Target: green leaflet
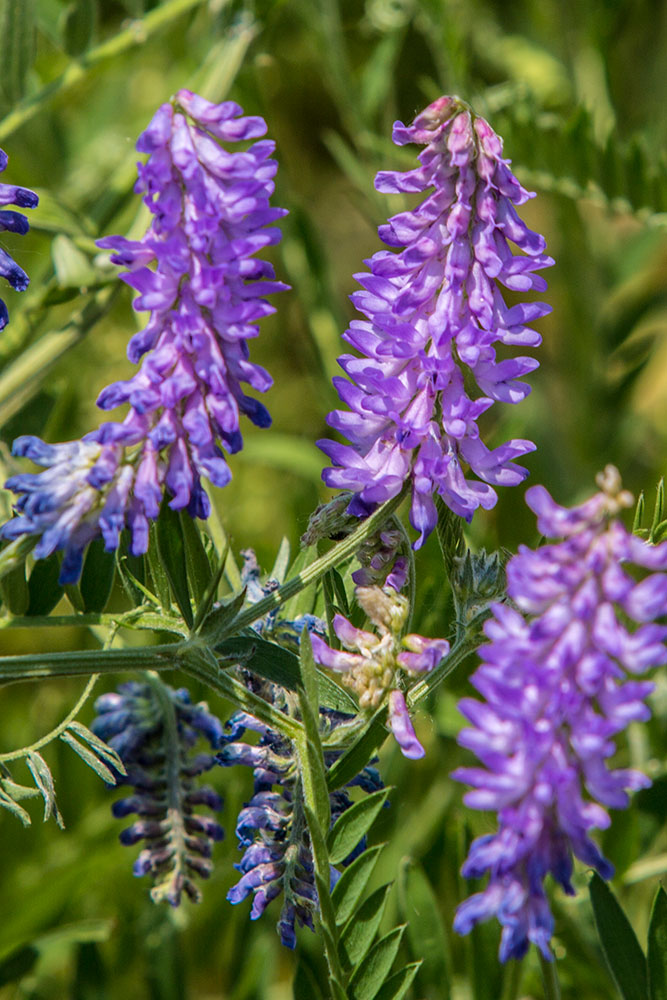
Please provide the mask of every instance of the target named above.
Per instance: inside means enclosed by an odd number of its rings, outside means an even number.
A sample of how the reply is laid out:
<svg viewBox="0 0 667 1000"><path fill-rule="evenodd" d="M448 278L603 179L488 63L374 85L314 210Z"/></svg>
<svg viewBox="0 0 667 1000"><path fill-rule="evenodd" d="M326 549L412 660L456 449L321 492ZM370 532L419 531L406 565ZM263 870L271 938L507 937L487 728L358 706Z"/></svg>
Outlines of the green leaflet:
<svg viewBox="0 0 667 1000"><path fill-rule="evenodd" d="M63 34L63 40L67 53L72 56L78 56L84 53L92 43L95 31L97 19L97 0L76 0L68 9L65 18Z"/></svg>
<svg viewBox="0 0 667 1000"><path fill-rule="evenodd" d="M661 885L656 892L653 904L648 933L648 953L647 957L649 989L649 1000L667 1000L667 894Z"/></svg>
<svg viewBox="0 0 667 1000"><path fill-rule="evenodd" d="M375 1000L400 1000L405 994L410 987L420 967L420 963L416 962L408 965L390 977L375 996Z"/></svg>
<svg viewBox="0 0 667 1000"><path fill-rule="evenodd" d="M363 768L383 741L387 733L385 722L387 711L386 706L380 706L369 723L352 745L335 763L329 770L327 779L330 792L341 787L354 778Z"/></svg>
<svg viewBox="0 0 667 1000"><path fill-rule="evenodd" d="M176 602L187 625L191 628L194 621L188 583L184 536L179 514L171 508L165 500L162 505L156 525L156 537L159 560L167 577Z"/></svg>
<svg viewBox="0 0 667 1000"><path fill-rule="evenodd" d="M28 582L29 601L26 613L28 616L47 615L55 606L64 592L64 588L59 583L60 562L58 554L54 553L46 559L36 561L30 574Z"/></svg>
<svg viewBox="0 0 667 1000"><path fill-rule="evenodd" d="M0 63L2 70L0 77L0 91L5 103L9 106L19 102L25 95L28 73L33 59L34 41L34 0L0 0Z"/></svg>
<svg viewBox="0 0 667 1000"><path fill-rule="evenodd" d="M101 779L109 784L115 784L116 780L113 773L102 760L94 754L91 750L78 740L70 732L66 731L60 735L60 739L73 749L78 755Z"/></svg>
<svg viewBox="0 0 667 1000"><path fill-rule="evenodd" d="M405 924L394 929L378 941L373 947L362 964L351 978L349 987L352 1000L373 1000L387 978L398 952L405 929Z"/></svg>
<svg viewBox="0 0 667 1000"><path fill-rule="evenodd" d="M419 977L420 991L436 1000L450 1000L449 947L441 910L430 883L420 865L408 858L402 862L398 885L400 912L407 925L407 936L412 956L421 962Z"/></svg>
<svg viewBox="0 0 667 1000"><path fill-rule="evenodd" d="M332 897L336 918L336 923L340 926L346 923L353 913L365 890L384 844L380 844L366 850L345 870L333 890Z"/></svg>
<svg viewBox="0 0 667 1000"><path fill-rule="evenodd" d="M49 768L42 756L37 751L30 751L26 758L26 762L44 802L44 822L53 814L58 826L63 829L64 823L57 806L53 778Z"/></svg>
<svg viewBox="0 0 667 1000"><path fill-rule="evenodd" d="M615 897L612 891L599 875L593 874L589 886L589 891L599 938L610 971L623 1000L646 1000L648 993L647 963L631 924Z"/></svg>
<svg viewBox="0 0 667 1000"><path fill-rule="evenodd" d="M342 931L339 948L343 965L347 970L352 971L362 962L370 947L380 926L391 884L387 884L374 891L352 916Z"/></svg>
<svg viewBox="0 0 667 1000"><path fill-rule="evenodd" d="M297 656L283 647L263 639L254 634L226 638L216 646L216 653L231 660L237 657L245 667L278 684L292 691L297 691L300 676ZM356 704L349 693L326 675L317 670L320 705L355 715L357 709ZM356 769L346 781L353 777L360 768Z"/></svg>
<svg viewBox="0 0 667 1000"><path fill-rule="evenodd" d="M106 552L102 538L96 538L89 545L85 557L79 587L80 592L83 603L84 612L103 612L112 590L114 578L116 557L114 552Z"/></svg>
<svg viewBox="0 0 667 1000"><path fill-rule="evenodd" d="M327 840L329 851L330 862L335 865L343 861L358 844L372 826L387 798L389 791L387 787L360 800L342 814L330 831Z"/></svg>

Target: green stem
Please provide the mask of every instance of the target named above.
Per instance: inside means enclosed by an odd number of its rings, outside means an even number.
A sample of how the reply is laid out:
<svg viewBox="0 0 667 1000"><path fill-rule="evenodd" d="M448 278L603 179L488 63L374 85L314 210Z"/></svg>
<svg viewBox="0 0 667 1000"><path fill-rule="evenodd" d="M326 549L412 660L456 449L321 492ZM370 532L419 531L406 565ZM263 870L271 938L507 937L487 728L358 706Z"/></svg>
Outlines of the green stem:
<svg viewBox="0 0 667 1000"><path fill-rule="evenodd" d="M106 650L88 650L69 652L55 652L39 654L26 654L9 656L0 658L0 684L21 681L33 681L45 678L109 673L140 670L171 670L181 666L180 657L183 644L174 643L142 648Z"/></svg>
<svg viewBox="0 0 667 1000"><path fill-rule="evenodd" d="M555 959L551 961L547 960L538 949L538 954L542 975L544 990L544 1000L560 1000L561 994Z"/></svg>
<svg viewBox="0 0 667 1000"><path fill-rule="evenodd" d="M460 639L456 641L449 653L431 673L427 674L425 678L413 685L408 692L406 697L407 705L411 710L427 697L429 693L460 665L478 646L480 637L478 630L474 628L473 632L466 631Z"/></svg>
<svg viewBox="0 0 667 1000"><path fill-rule="evenodd" d="M325 575L328 571L356 552L366 538L373 534L390 516L400 505L408 493L411 484L407 483L396 497L389 500L363 521L357 529L337 544L326 554L314 562L295 577L285 583L261 600L241 612L230 628L230 634L240 632Z"/></svg>
<svg viewBox="0 0 667 1000"><path fill-rule="evenodd" d="M98 674L93 674L89 679L83 692L73 708L57 727L33 744L8 753L0 754L0 763L24 758L31 752L37 751L59 737L76 717L88 698L98 678Z"/></svg>
<svg viewBox="0 0 667 1000"><path fill-rule="evenodd" d="M523 969L523 964L521 960L511 959L505 966L502 991L500 1000L516 1000L519 990Z"/></svg>
<svg viewBox="0 0 667 1000"><path fill-rule="evenodd" d="M90 69L102 62L143 44L156 32L183 14L203 3L205 0L168 0L139 20L132 21L129 26L106 41L88 51L77 60L70 63L60 77L45 86L37 93L21 103L0 122L0 142L30 120L42 107L45 101L67 91L84 79Z"/></svg>

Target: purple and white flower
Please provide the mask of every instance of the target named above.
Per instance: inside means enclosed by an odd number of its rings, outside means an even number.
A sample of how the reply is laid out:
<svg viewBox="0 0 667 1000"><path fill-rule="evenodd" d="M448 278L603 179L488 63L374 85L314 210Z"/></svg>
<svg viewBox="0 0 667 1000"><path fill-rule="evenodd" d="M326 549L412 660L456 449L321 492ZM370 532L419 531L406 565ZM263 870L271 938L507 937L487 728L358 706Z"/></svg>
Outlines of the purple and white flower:
<svg viewBox="0 0 667 1000"><path fill-rule="evenodd" d="M417 116L411 126L395 123L393 137L396 144L418 143L426 147L419 157L420 166L406 173L383 171L376 176L376 188L383 192L430 192L417 208L395 215L378 233L390 249L377 252L368 262L371 272L355 275L363 288L352 295L353 303L365 319L353 320L343 338L361 355L344 355L338 360L347 377L333 379L345 409L333 410L327 422L350 441L348 446L325 439L319 444L334 464L322 474L328 486L354 492L349 511L361 517L398 493L407 479L412 485L411 523L420 532L417 547L433 529L437 519L433 497L437 492L450 509L470 521L476 507L492 508L497 500L493 485L517 485L528 472L513 461L534 449L534 443L518 438L490 450L481 439L477 420L496 401L519 403L531 390L522 379L539 365L534 358L524 355L497 360L495 346L529 348L540 345L541 336L527 325L551 310L543 302L505 304L500 285L517 292L543 291L547 284L536 272L554 263L544 252L546 242L520 219L515 209L533 196L518 183L502 153L502 142L487 123L456 97L441 97Z"/></svg>
<svg viewBox="0 0 667 1000"><path fill-rule="evenodd" d="M475 839L461 873L467 878L489 877L488 886L459 906L454 927L467 934L475 924L496 916L503 926L500 960L522 957L532 941L548 959L554 924L543 882L549 873L569 895L575 893L571 881L574 856L609 879L614 870L590 836L591 829L609 827L609 810L628 806L628 792L651 784L644 775L634 770L607 766L616 749L615 737L634 720L644 721L651 715L645 700L654 685L634 677L667 662L667 627L654 623L667 610L667 542L653 548L628 532L616 515L633 500L621 487L618 471L610 465L597 479L602 491L572 510L558 506L541 485L527 490L526 501L537 516L539 529L548 539L561 539L533 551L523 546L507 566L508 593L515 607L497 602L484 628L489 642L480 649L482 663L470 681L484 699L463 698L458 708L472 725L459 734L459 743L476 754L481 766L459 768L452 776L472 787L463 800L471 808L498 812L498 832ZM650 573L638 582L630 571L634 566Z"/></svg>
<svg viewBox="0 0 667 1000"><path fill-rule="evenodd" d="M342 675L342 682L357 693L361 710L374 710L386 699L388 707L388 724L404 756L411 759L419 759L426 754L416 735L401 686L401 680L433 669L449 652L449 643L443 639L428 639L415 634L401 636L408 612L408 600L389 585L384 588L373 586L355 588L356 599L376 628L377 632L356 628L341 614L334 615L333 628L344 649L334 650L315 633L310 636L315 662Z"/></svg>

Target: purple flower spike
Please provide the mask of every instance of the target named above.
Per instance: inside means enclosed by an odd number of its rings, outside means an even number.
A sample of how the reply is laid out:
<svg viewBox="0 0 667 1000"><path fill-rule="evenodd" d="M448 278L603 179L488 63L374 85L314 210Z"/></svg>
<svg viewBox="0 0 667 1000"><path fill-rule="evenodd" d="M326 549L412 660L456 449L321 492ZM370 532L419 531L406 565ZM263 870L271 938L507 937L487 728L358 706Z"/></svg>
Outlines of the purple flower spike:
<svg viewBox="0 0 667 1000"><path fill-rule="evenodd" d="M533 196L520 186L502 155L502 142L489 125L457 98L442 97L417 116L412 125L394 124L394 142L425 144L418 168L406 173L379 172L375 185L381 192L430 192L416 209L395 215L378 233L392 251L381 250L367 262L371 272L355 275L362 288L351 299L365 319L352 322L344 337L362 356L344 355L338 360L347 377L333 379L345 409L330 412L327 422L352 443L345 445L328 440L318 442L335 466L322 473L327 485L355 493L349 511L361 517L399 492L406 478L412 482L411 522L419 532L418 548L437 523L434 492L457 514L469 521L477 507L492 508L497 498L493 485L518 485L528 472L513 461L535 448L529 440L512 440L490 451L481 440L476 420L496 401L519 403L531 390L522 379L539 365L531 356L497 360L495 345L524 348L538 347L541 337L526 324L551 311L543 302L506 306L500 286L519 292L544 291L547 283L535 272L553 264L542 237L528 229L514 209ZM468 395L467 384L478 386L473 399ZM466 466L478 479L466 478Z"/></svg>
<svg viewBox="0 0 667 1000"><path fill-rule="evenodd" d="M652 622L664 614L667 582L667 542L653 548L627 532L616 515L633 502L611 465L597 479L601 490L587 502L570 510L558 506L542 486L527 490L527 503L538 516L539 529L548 539L564 539L532 551L523 546L507 566L508 593L518 611L498 602L484 627L489 643L481 648L482 663L470 681L485 700L463 699L458 708L472 725L459 734L459 743L474 752L482 766L459 768L452 776L472 786L463 799L470 808L498 811L498 832L475 839L461 873L470 879L489 875L488 887L459 906L454 927L463 934L477 923L496 916L503 926L500 960L522 957L532 941L549 960L553 920L543 883L547 873L572 895L573 855L608 879L614 870L589 835L591 828L604 829L611 823L606 809L626 808L629 792L651 784L643 774L633 770L608 768L607 761L615 751L614 737L633 720L645 720L651 715L645 701L654 685L625 677L667 663L667 627ZM639 583L623 569L624 564L656 571Z"/></svg>
<svg viewBox="0 0 667 1000"><path fill-rule="evenodd" d="M120 834L121 843L130 846L144 840L145 844L133 866L134 876L151 875L154 883L151 893L152 900L179 906L183 892L194 903L202 897L194 877L209 878L213 867L210 858L213 843L224 838L223 830L214 819L197 814L195 807L203 805L214 811L222 809L222 799L211 787L197 785L196 777L216 764L213 754L192 755L192 748L202 736L214 750L224 736L220 720L209 713L206 703L193 704L187 689L174 690L155 677L148 682L130 682L120 685L117 692L102 695L95 704L98 714L92 725L93 732L116 750L127 769L127 775L118 775L118 784L134 785L134 794L113 803L112 812L117 819L136 814L138 818Z"/></svg>
<svg viewBox="0 0 667 1000"><path fill-rule="evenodd" d="M29 283L29 277L25 272L12 258L6 250L0 247L0 277L5 278L15 291L25 291ZM22 208L35 208L38 203L38 196L31 190L13 185L0 183L0 206L15 205ZM5 231L24 235L28 232L29 226L27 217L22 213L3 207L0 211L0 232ZM5 303L0 298L0 331L8 324L9 316ZM7 168L8 158L4 151L0 149L0 174Z"/></svg>
<svg viewBox="0 0 667 1000"><path fill-rule="evenodd" d="M243 857L235 867L241 872L241 879L228 891L227 898L234 906L252 895L251 920L259 919L272 899L283 896L283 904L277 928L282 943L292 949L296 947L296 925L314 928L313 917L319 906L310 838L302 809L302 794L294 749L288 740L244 712L236 712L227 723L228 741L217 756L218 763L225 767L240 764L253 767L253 796L239 813L236 831ZM374 768L367 766L348 784L359 786L369 793L384 787ZM353 803L343 787L330 794L331 820L332 825ZM320 727L326 735L350 717L320 708ZM264 694L285 712L288 706L279 688L269 685ZM253 747L237 741L246 728L262 734L259 744ZM366 847L363 839L341 864L348 865ZM328 750L325 754L325 762L329 767L341 752ZM331 866L330 876L332 888L341 874Z"/></svg>
<svg viewBox="0 0 667 1000"><path fill-rule="evenodd" d="M120 277L138 292L134 307L150 314L146 326L129 341L129 360L143 363L132 379L105 387L97 401L102 410L130 404L123 422L107 422L78 442L49 446L34 438L19 438L14 451L48 467L45 473L14 476L6 485L20 496L15 508L19 516L0 529L0 536L42 535L35 553L39 559L57 549L65 552L60 582L74 582L80 573L83 551L90 540L101 535L108 551L117 548L122 528L129 528L133 555L147 550L149 521L157 517L162 496L169 495L172 509L185 509L192 517L208 517L209 505L202 479L222 488L232 477L224 455L241 449L240 414L246 414L257 426L268 427L271 418L261 403L244 393L243 385L264 393L272 383L267 371L249 361L248 340L257 336L259 319L274 311L265 296L288 287L275 280L272 264L255 258L256 253L279 241L281 234L272 224L286 213L269 205L277 163L270 158L275 144L262 139L243 151L228 152L219 142L252 139L267 131L261 118L245 117L233 101L215 105L184 90L160 108L136 145L147 157L136 185L153 217L141 241L112 235L97 243L113 251L112 260L128 269Z"/></svg>
<svg viewBox="0 0 667 1000"><path fill-rule="evenodd" d="M415 733L400 684L403 676L432 670L449 652L449 644L446 640L425 638L416 634L401 635L407 617L408 601L389 584L383 588L373 586L356 588L354 596L378 631L371 632L357 628L341 615L336 613L333 622L334 630L344 649L334 650L316 634L311 634L313 657L318 664L342 674L342 682L358 694L361 709L373 710L386 699L388 707L388 723L404 756L411 759L422 758L425 752Z"/></svg>

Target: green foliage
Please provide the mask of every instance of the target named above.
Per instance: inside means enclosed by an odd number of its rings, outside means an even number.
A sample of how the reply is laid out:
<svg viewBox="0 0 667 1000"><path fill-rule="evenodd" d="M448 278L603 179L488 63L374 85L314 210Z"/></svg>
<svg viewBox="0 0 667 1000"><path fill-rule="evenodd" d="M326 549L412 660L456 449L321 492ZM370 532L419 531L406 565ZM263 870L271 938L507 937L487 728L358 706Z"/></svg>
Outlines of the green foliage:
<svg viewBox="0 0 667 1000"><path fill-rule="evenodd" d="M450 934L454 905L467 893L458 875L465 816L448 774L466 759L454 740L462 722L454 709L473 663L462 662L440 691L421 689L430 722L416 714L426 760L408 766L385 741L384 708L362 728L328 772L312 724L309 689L336 711L355 713L355 700L333 680L250 630L234 636L234 619L251 625L231 553L251 544L279 583L306 572L318 561L315 547L294 552L309 513L323 497L315 441L335 400L330 380L350 315L351 275L380 247L374 228L410 199L380 195L372 188L375 170L413 165L414 149L396 149L390 127L443 92L460 92L504 135L504 151L538 198L525 207L530 224L546 233L555 260L547 297L554 314L540 324L543 368L534 376L532 396L488 430L496 439L534 437L539 450L528 459L532 481L572 500L609 459L620 467L630 490L654 489L667 455L664 332L667 330L666 30L661 5L443 0L0 0L0 145L11 155L4 181L23 182L39 190L40 208L32 213L30 237L6 244L32 276L24 296L7 293L12 321L0 340L0 459L7 476L19 469L6 447L21 432L66 441L90 430L101 419L93 403L98 389L130 368L121 359L133 324L128 296L93 240L109 232L140 233L133 141L156 107L182 85L264 114L278 143L277 203L288 206L284 243L272 254L278 275L294 287L254 348L276 384L266 400L275 420L272 431L252 431L232 461L234 481L214 498L215 553L188 517L171 520L159 547L153 534L146 558L90 550L80 587L58 586L59 556L34 561L29 540L3 547L2 653L44 655L39 683L3 687L3 747L30 745L48 727L56 732L68 681L55 685L49 669L96 670L100 648L116 631L124 651L168 638L155 655L177 684L189 627L196 633L189 651L215 644L219 677L214 709L224 717L234 664L306 700L302 762L310 782L320 888L328 896L326 855L337 859L368 819L372 845L341 875L325 925L341 997L372 955L386 982L354 982L376 1000L446 997L451 981L460 1000L542 995L537 963L531 953L518 971L497 969L497 929L478 928L470 943ZM74 720L30 757L32 771L19 760L2 770L0 803L13 817L5 817L0 902L11 916L0 958L1 995L329 1000L320 938L304 932L297 963L278 951L271 916L249 926L245 914L225 906L228 872L239 858L231 836L222 845L206 899L184 915L153 915L130 874L108 820L107 776L119 764ZM665 1000L664 891L647 916L657 879L665 875L667 727L662 682L654 700L654 719L619 750L622 757L651 770L655 785L637 796L619 842L619 816L605 835L604 849L616 863L630 932L602 889L594 906L614 974L637 997L645 980L632 927L643 943L646 927L649 1000ZM554 893L563 996L612 1000L586 907ZM345 786L377 750L398 807L354 806L349 819L331 833L325 823L328 791ZM471 551L535 541L519 491L507 490L465 533ZM451 620L450 593L434 538L416 555L421 592L411 628L436 636ZM639 501L635 530L654 544L667 537L660 486L654 503ZM317 579L291 596L280 609L286 619L324 612ZM21 836L37 797L69 826L67 839L37 824ZM330 611L348 606L349 580L342 566L329 571ZM227 827L248 793L240 778L227 775ZM107 660L119 677L133 663L120 648ZM87 939L86 920L92 914L106 918ZM445 537L448 572L457 539ZM393 966L386 961L407 923ZM202 692L211 679L197 660ZM26 664L10 662L13 682Z"/></svg>
<svg viewBox="0 0 667 1000"><path fill-rule="evenodd" d="M626 1000L645 1000L648 994L647 962L630 922L615 897L612 891L598 875L594 874L591 879L589 890L598 933L607 964L621 996Z"/></svg>

